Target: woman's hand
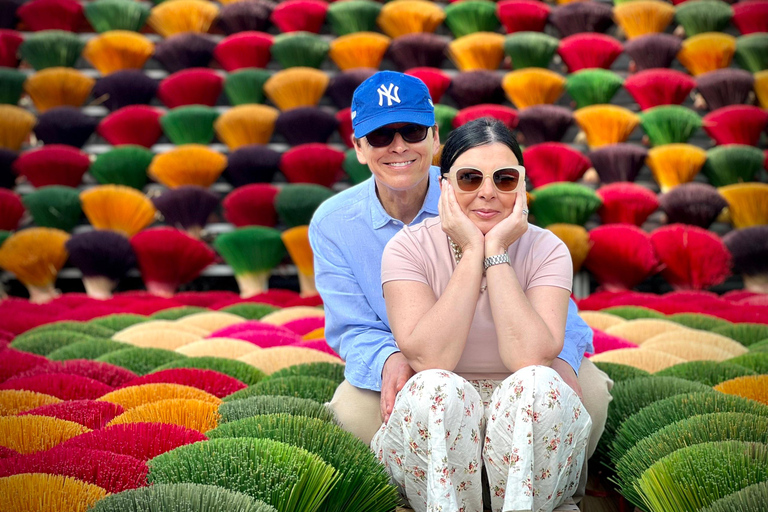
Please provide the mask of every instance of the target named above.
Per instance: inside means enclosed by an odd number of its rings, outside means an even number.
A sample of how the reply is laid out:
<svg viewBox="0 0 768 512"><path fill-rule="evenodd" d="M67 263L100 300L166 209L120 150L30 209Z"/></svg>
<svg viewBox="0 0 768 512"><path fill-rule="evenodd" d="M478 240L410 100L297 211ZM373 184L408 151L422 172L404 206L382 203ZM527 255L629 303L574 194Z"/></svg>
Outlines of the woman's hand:
<svg viewBox="0 0 768 512"><path fill-rule="evenodd" d="M485 234L485 253L486 257L502 254L507 252L508 248L524 234L528 230L527 198L524 186L519 186L516 194L515 203L511 214L497 224L489 231Z"/></svg>
<svg viewBox="0 0 768 512"><path fill-rule="evenodd" d="M464 252L474 249L483 251L484 237L480 230L467 216L461 209L456 199L453 187L448 180L444 179L441 182L441 194L438 206L442 229Z"/></svg>

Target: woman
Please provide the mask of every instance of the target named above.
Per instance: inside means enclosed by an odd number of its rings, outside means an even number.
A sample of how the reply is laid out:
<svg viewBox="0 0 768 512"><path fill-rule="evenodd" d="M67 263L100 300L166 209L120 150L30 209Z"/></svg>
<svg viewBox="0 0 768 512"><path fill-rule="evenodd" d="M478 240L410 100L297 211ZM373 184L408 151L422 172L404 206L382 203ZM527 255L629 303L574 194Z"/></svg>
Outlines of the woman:
<svg viewBox="0 0 768 512"><path fill-rule="evenodd" d="M573 267L567 247L550 232L528 224L522 155L516 140L502 123L485 117L456 128L446 142L441 159L442 183L438 217L404 229L387 244L382 261L382 282L390 326L401 351L416 372L397 396L389 421L376 433L371 445L414 510L483 511L481 467L487 474L493 511L551 511L576 491L592 421L575 393L549 366L562 349Z"/></svg>

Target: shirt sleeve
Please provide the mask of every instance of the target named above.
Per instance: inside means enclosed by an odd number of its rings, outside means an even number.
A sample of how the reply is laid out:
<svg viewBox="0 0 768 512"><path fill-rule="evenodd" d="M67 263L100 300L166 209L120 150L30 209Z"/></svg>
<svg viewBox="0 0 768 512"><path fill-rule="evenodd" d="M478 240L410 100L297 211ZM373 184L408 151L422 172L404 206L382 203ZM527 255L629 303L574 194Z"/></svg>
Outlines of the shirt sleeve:
<svg viewBox="0 0 768 512"><path fill-rule="evenodd" d="M315 283L325 305L325 329L326 341L345 361L345 378L355 387L377 391L381 391L381 377L384 363L391 354L399 351L388 327L374 311L337 244L323 233L321 227L313 220L309 229L310 242L314 255Z"/></svg>

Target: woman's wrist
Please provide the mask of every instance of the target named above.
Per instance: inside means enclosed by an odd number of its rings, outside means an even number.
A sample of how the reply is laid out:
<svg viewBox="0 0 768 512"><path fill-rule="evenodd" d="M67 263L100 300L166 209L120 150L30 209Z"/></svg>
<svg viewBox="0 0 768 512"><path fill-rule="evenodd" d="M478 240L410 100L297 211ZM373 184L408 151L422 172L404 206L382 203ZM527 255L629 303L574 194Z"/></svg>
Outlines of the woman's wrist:
<svg viewBox="0 0 768 512"><path fill-rule="evenodd" d="M508 247L501 243L492 241L485 242L485 258L489 257L503 254L507 252Z"/></svg>

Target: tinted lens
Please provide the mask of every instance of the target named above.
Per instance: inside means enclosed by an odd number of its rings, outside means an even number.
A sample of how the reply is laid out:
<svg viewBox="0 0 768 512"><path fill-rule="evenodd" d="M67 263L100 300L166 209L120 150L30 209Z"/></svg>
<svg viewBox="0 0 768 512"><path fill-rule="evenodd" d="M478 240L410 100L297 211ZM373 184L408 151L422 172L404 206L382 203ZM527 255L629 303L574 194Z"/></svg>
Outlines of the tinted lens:
<svg viewBox="0 0 768 512"><path fill-rule="evenodd" d="M469 192L477 189L482 185L484 174L476 169L459 169L456 173L456 180L458 188L463 191Z"/></svg>
<svg viewBox="0 0 768 512"><path fill-rule="evenodd" d="M373 131L366 135L366 138L371 146L377 147L381 147L388 146L392 142L394 138L395 130L388 128L380 128Z"/></svg>
<svg viewBox="0 0 768 512"><path fill-rule="evenodd" d="M373 131L366 135L369 144L374 147L384 147L390 145L394 139L395 133L400 133L405 142L412 143L422 142L426 137L429 127L416 124L408 124L396 129L383 127Z"/></svg>
<svg viewBox="0 0 768 512"><path fill-rule="evenodd" d="M518 169L509 168L507 169L500 169L495 171L493 175L494 184L495 184L499 191L506 192L510 192L515 190L519 182L520 175Z"/></svg>
<svg viewBox="0 0 768 512"><path fill-rule="evenodd" d="M401 135L406 142L412 143L419 142L425 139L428 131L428 127L420 125L414 124L409 124L397 130Z"/></svg>

